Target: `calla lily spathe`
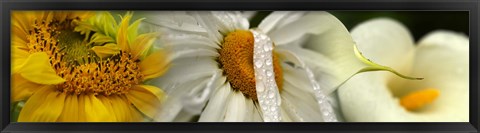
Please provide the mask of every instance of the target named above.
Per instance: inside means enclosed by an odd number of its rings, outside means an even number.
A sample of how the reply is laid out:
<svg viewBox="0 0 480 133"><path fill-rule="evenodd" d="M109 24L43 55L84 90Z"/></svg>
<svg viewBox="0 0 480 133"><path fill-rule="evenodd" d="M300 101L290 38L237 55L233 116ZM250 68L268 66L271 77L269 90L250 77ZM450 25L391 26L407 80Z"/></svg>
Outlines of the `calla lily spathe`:
<svg viewBox="0 0 480 133"><path fill-rule="evenodd" d="M380 72L359 74L348 81L338 90L341 108L346 120L356 122L467 122L469 117L469 51L469 44L468 37L462 34L449 31L441 30L433 31L425 36L415 45L410 33L404 26L395 20L381 18L383 19L374 19L360 24L352 30L352 36L358 46L359 50L363 52L364 56L376 62L390 66L401 72L424 78L423 80L407 80L396 77L389 73ZM399 100L401 97L413 92L428 88L433 88L439 91L439 96L431 103L417 110L408 110L401 105Z"/></svg>

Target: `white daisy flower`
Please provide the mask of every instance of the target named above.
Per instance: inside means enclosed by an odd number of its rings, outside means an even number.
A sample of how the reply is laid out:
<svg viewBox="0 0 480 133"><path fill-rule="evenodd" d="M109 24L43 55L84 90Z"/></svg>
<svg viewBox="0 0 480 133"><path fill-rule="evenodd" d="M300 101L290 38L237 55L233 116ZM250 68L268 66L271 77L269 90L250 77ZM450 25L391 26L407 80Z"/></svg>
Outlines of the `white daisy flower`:
<svg viewBox="0 0 480 133"><path fill-rule="evenodd" d="M356 41L360 51L363 51L365 56L376 62L382 63L392 67L401 72L410 73L419 77L423 77L423 80L415 81L402 79L395 77L390 74L381 72L375 73L366 73L355 76L344 84L338 91L342 110L347 121L390 122L467 122L469 118L469 42L468 37L462 34L441 30L432 32L424 37L415 45L410 33L402 24L390 19L375 19L363 23L359 25L352 30L352 37Z"/></svg>
<svg viewBox="0 0 480 133"><path fill-rule="evenodd" d="M384 69L377 66L367 70L363 69L366 65L359 61L354 54L353 42L348 32L340 21L328 13L324 12L273 12L262 21L258 28L249 29L249 21L239 12L155 12L147 13L145 22L149 29L164 31L161 39L167 43L172 51L172 66L170 70L164 77L156 79L152 84L157 84L166 90L170 97L165 103L160 115L158 121L181 121L190 120L191 116L200 114L199 121L325 121L330 122L338 120L332 108L331 104L335 105L335 99L330 96L337 86L357 72ZM321 52L315 52L304 48L317 49Z"/></svg>

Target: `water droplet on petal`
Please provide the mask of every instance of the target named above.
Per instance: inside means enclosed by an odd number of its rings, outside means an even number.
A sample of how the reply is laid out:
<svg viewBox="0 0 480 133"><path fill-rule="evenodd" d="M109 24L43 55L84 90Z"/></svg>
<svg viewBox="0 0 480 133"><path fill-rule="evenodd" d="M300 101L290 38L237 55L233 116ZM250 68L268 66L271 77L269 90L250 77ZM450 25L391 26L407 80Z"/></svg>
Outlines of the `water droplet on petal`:
<svg viewBox="0 0 480 133"><path fill-rule="evenodd" d="M262 82L260 82L256 84L256 89L258 92L262 92L266 89L265 88Z"/></svg>
<svg viewBox="0 0 480 133"><path fill-rule="evenodd" d="M275 94L273 93L269 93L268 96L270 98L274 98Z"/></svg>
<svg viewBox="0 0 480 133"><path fill-rule="evenodd" d="M272 65L272 60L269 58L265 60L265 64L269 66Z"/></svg>
<svg viewBox="0 0 480 133"><path fill-rule="evenodd" d="M272 47L271 44L265 44L264 47L264 51L268 52L269 51L270 51Z"/></svg>
<svg viewBox="0 0 480 133"><path fill-rule="evenodd" d="M272 71L268 70L266 72L267 76L270 76L268 77L272 76L273 72L272 74Z"/></svg>
<svg viewBox="0 0 480 133"><path fill-rule="evenodd" d="M256 60L258 61L255 61L255 65L258 69L259 68L263 65L263 62L260 60Z"/></svg>

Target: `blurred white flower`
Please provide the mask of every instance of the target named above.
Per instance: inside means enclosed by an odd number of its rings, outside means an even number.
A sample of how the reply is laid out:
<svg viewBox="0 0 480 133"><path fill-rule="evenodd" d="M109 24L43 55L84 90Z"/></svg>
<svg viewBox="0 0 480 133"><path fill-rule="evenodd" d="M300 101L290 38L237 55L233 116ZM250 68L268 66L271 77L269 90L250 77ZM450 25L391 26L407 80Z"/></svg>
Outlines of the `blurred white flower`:
<svg viewBox="0 0 480 133"><path fill-rule="evenodd" d="M468 37L462 34L441 30L432 32L423 37L416 46L408 30L402 24L390 19L374 19L358 25L351 32L359 50L362 51L364 56L375 62L389 66L401 72L424 78L423 80L410 80L402 79L385 72L363 73L355 76L344 84L338 91L339 98L342 111L346 120L356 122L362 121L371 122L430 122L434 121L443 122L467 122L469 117L469 43Z"/></svg>

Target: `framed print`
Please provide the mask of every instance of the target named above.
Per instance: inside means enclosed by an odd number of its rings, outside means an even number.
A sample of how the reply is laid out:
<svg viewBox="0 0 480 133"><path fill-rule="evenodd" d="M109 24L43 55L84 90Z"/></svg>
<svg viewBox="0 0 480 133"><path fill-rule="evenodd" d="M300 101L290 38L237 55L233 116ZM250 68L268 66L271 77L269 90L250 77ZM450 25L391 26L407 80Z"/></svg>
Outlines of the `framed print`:
<svg viewBox="0 0 480 133"><path fill-rule="evenodd" d="M85 1L60 2L46 1L2 1L2 64L1 96L2 132L56 132L79 131L87 132L124 131L128 132L195 131L205 132L226 131L306 132L310 131L411 132L477 132L478 128L478 1L445 1L441 2L423 1L396 1L392 2L376 1L363 2L347 1L187 1L139 1L135 2Z"/></svg>

